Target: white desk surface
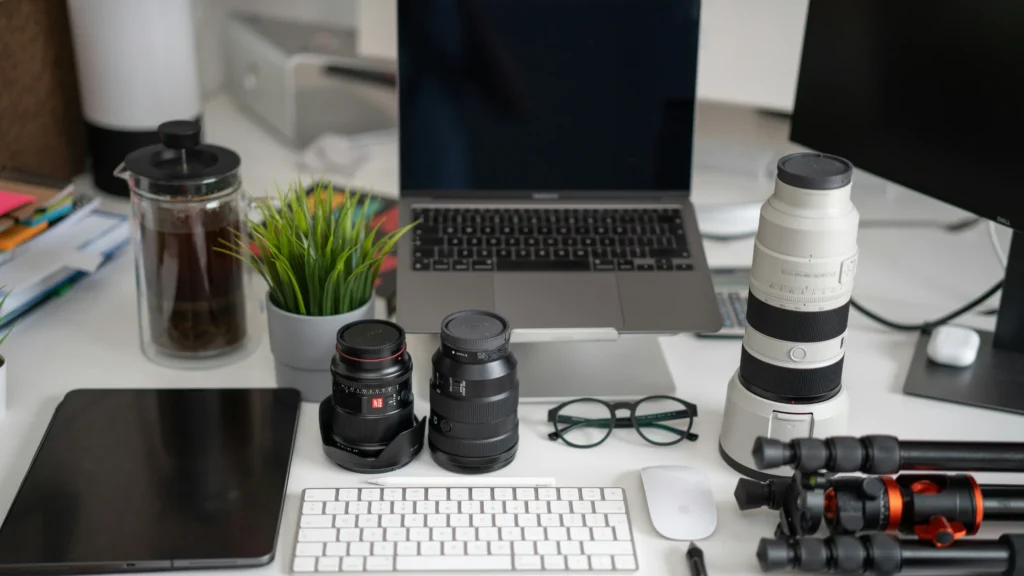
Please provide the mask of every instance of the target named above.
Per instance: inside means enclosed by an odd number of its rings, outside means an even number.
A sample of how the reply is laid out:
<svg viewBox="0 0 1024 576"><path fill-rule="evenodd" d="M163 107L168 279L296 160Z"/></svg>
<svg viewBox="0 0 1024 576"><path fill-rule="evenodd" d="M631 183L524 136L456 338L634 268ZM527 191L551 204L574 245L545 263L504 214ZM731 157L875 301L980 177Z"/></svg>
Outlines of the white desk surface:
<svg viewBox="0 0 1024 576"><path fill-rule="evenodd" d="M207 372L180 372L153 365L142 356L138 344L134 282L130 250L124 250L114 261L70 291L24 318L2 351L9 361L8 413L0 418L0 511L7 511L55 407L67 390L85 387L221 387L274 386L273 365L265 335L257 353L239 364ZM717 450L726 385L739 360L740 341L710 340L683 335L662 338L662 347L681 396L699 405L698 441L667 448L648 446L633 431L621 430L598 449L580 450L547 440L546 405L521 405L521 442L516 462L498 474L513 476L554 476L562 486L623 486L627 491L643 575L683 575L685 544L661 539L651 525L638 472L643 466L667 464L698 466L709 474L714 484L720 522L714 535L702 543L710 574L759 574L754 555L759 538L771 536L777 517L768 511L739 513L731 496L738 476L720 460ZM910 321L934 317L980 294L997 280L1001 272L981 226L956 235L930 229L861 229L861 259L855 295L880 312ZM855 313L852 317L844 380L850 394L850 434L886 433L909 439L1010 440L1024 438L1024 417L903 396L901 389L917 336L883 330ZM314 404L304 404L301 413L276 560L253 574L286 574L289 570L302 488L356 486L365 478L341 470L324 457L319 444ZM243 159L243 177L251 192L294 176L293 152L270 138L221 96L208 103L206 113L207 139L237 150ZM728 108L700 105L697 145L722 136L741 138L741 145L755 143L771 152L787 149L784 123ZM965 214L916 194L865 186L854 194L864 221L898 218L955 220ZM393 146L357 175L354 182L384 190L395 190ZM751 186L751 182L696 173L695 198L706 202ZM711 265L732 266L750 262L751 241L727 243L707 242ZM443 475L426 452L397 475ZM410 343L417 367L429 365L430 341L415 339ZM422 369L417 379L418 413L424 414L428 396ZM980 327L993 327L991 317L970 320Z"/></svg>

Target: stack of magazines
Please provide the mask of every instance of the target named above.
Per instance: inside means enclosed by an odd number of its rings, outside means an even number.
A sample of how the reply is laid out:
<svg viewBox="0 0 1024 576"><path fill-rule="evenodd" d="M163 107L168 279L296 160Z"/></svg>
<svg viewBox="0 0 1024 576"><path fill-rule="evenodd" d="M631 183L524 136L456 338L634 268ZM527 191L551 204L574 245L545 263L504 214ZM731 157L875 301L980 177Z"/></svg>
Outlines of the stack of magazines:
<svg viewBox="0 0 1024 576"><path fill-rule="evenodd" d="M0 298L7 296L3 312L3 323L9 323L52 296L63 292L77 280L95 271L130 240L130 227L128 217L99 210L99 199L76 193L74 186L66 182L55 182L22 174L0 171Z"/></svg>

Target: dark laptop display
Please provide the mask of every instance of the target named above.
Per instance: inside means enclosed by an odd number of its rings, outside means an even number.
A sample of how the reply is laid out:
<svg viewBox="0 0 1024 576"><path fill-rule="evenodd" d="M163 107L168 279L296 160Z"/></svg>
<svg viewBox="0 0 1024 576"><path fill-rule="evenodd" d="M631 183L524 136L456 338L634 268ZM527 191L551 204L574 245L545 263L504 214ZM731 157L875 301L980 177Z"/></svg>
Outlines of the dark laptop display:
<svg viewBox="0 0 1024 576"><path fill-rule="evenodd" d="M563 193L575 191L689 191L700 3L694 0L399 0L400 166L402 195L413 196L420 190L470 191L478 197L491 191L503 197L553 190Z"/></svg>

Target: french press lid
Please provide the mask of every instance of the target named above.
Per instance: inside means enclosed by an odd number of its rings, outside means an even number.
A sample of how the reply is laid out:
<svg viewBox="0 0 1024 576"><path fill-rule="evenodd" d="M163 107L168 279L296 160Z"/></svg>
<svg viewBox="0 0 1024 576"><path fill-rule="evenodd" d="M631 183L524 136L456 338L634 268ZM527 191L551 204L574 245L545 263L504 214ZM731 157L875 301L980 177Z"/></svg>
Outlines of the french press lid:
<svg viewBox="0 0 1024 576"><path fill-rule="evenodd" d="M185 199L206 197L237 187L239 176L240 158L235 152L223 147L201 143L201 127L197 122L178 120L162 123L157 130L161 143L139 149L129 154L117 174L128 181L132 189L143 194Z"/></svg>

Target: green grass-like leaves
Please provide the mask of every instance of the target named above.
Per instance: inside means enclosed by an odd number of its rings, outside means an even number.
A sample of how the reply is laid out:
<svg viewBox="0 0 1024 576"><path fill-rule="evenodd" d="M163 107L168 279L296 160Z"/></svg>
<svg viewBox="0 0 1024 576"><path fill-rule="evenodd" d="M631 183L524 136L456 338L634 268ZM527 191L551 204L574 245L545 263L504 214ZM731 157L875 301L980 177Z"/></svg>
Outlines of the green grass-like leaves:
<svg viewBox="0 0 1024 576"><path fill-rule="evenodd" d="M338 210L332 209L336 192L330 182L320 180L315 186L312 210L308 206L308 198L301 180L291 184L286 192L276 190L280 205L258 204L263 221L247 220L248 236L236 231L233 240L217 250L233 255L250 265L267 283L273 304L286 312L307 316L327 316L350 312L362 306L370 299L385 256L392 251L401 236L416 224L411 224L375 240L380 223L371 230L368 225L372 218L369 208L372 197L344 191L344 201Z"/></svg>

